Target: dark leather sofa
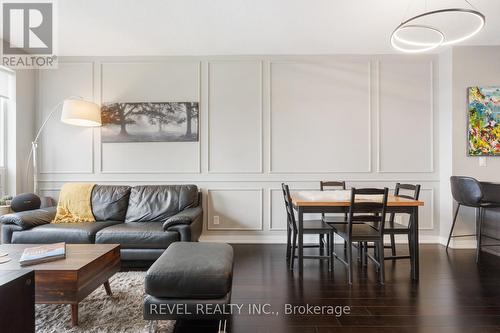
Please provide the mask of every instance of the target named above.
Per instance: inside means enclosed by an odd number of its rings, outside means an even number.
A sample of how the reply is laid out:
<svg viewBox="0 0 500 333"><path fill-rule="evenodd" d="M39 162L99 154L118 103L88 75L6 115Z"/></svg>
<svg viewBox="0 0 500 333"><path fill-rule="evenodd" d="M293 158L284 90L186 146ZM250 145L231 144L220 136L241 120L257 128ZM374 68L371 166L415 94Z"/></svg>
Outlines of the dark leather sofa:
<svg viewBox="0 0 500 333"><path fill-rule="evenodd" d="M196 185L167 185L125 186L97 185L93 189L91 198L92 210L96 223L73 223L51 224L56 212L56 207L48 207L40 209L5 215L0 218L2 224L2 243L38 244L59 242L74 243L80 243L121 244L121 261L140 262L144 261L151 262L157 259L171 243L179 241L198 241L202 228L203 213L201 202L201 195Z"/></svg>

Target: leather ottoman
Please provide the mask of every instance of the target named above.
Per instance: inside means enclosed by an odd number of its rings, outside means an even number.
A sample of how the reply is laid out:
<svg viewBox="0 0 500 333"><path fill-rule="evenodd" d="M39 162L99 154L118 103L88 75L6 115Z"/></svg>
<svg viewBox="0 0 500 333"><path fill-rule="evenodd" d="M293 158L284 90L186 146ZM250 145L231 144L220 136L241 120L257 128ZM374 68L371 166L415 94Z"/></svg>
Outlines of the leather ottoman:
<svg viewBox="0 0 500 333"><path fill-rule="evenodd" d="M171 245L155 262L146 273L145 284L144 320L158 320L181 319L188 320L197 319L210 320L227 318L230 314L228 310L231 296L233 269L233 250L230 245L217 243L177 242Z"/></svg>

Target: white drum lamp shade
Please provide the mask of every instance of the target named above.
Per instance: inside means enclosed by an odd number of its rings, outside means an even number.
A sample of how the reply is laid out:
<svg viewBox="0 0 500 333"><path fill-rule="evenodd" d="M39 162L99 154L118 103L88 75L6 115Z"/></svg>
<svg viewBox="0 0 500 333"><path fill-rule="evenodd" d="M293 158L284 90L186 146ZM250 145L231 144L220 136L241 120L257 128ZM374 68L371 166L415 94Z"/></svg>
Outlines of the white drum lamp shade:
<svg viewBox="0 0 500 333"><path fill-rule="evenodd" d="M96 127L101 126L101 113L99 105L95 104L95 103L82 100L72 99L66 99L63 104L62 112L61 117L61 121L68 124L77 126L90 127Z"/></svg>

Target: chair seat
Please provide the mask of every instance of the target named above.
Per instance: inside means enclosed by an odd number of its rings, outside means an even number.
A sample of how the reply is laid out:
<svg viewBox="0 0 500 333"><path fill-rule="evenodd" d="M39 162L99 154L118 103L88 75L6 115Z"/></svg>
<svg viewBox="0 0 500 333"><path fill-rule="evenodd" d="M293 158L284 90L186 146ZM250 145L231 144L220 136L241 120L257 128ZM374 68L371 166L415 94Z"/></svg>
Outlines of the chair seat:
<svg viewBox="0 0 500 333"><path fill-rule="evenodd" d="M389 222L390 221L386 221L384 228L384 232L387 233L400 233L405 234L409 232L409 227L410 226L399 223L394 222L392 228L391 226Z"/></svg>
<svg viewBox="0 0 500 333"><path fill-rule="evenodd" d="M321 220L304 220L303 223L303 229L304 233L317 233L321 231L328 232L332 231L333 227L327 223Z"/></svg>
<svg viewBox="0 0 500 333"><path fill-rule="evenodd" d="M376 240L380 239L379 231L367 224L352 224L352 232L351 236L353 241L361 240L365 241ZM347 240L348 238L348 232L349 224L338 224L333 226L334 230L338 235Z"/></svg>
<svg viewBox="0 0 500 333"><path fill-rule="evenodd" d="M324 216L322 220L327 223L333 224L340 223L347 223L347 222L344 216Z"/></svg>

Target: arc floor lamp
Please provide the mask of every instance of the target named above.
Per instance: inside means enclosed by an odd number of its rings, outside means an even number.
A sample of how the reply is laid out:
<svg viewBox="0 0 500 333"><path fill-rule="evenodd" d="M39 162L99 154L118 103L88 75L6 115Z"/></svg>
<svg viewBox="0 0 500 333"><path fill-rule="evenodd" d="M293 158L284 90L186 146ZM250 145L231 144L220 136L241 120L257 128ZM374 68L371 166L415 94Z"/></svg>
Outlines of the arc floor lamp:
<svg viewBox="0 0 500 333"><path fill-rule="evenodd" d="M33 164L33 189L35 194L38 194L38 156L37 152L38 146L38 140L41 134L48 122L59 109L62 104L61 122L75 126L92 127L97 127L101 126L101 114L99 105L89 101L84 100L79 97L69 97L56 105L45 119L39 129L32 143L31 155Z"/></svg>

